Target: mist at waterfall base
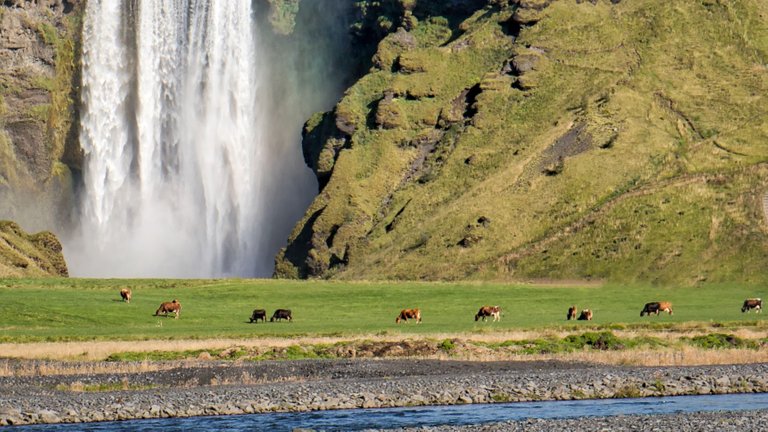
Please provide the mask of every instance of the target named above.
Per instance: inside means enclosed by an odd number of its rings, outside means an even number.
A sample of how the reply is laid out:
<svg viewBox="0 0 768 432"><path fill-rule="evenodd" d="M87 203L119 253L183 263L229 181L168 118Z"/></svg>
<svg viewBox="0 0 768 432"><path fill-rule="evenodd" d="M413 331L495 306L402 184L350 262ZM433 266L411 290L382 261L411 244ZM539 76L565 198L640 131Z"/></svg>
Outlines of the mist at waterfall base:
<svg viewBox="0 0 768 432"><path fill-rule="evenodd" d="M84 277L262 277L271 275L275 256L318 189L315 178L303 162L300 145L302 124L314 112L329 109L342 92L349 39L344 19L348 2L317 0L303 3L293 36L274 35L265 18L268 12L261 2L198 0L89 1L84 22L81 142L85 158L76 229L62 237L70 275Z"/></svg>

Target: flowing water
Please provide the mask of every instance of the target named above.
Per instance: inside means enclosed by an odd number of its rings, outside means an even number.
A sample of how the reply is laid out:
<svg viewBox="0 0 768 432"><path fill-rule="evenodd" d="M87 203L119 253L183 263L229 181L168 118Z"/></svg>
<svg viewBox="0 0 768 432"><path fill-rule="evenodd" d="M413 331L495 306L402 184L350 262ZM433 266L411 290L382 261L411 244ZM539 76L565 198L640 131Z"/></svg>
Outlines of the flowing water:
<svg viewBox="0 0 768 432"><path fill-rule="evenodd" d="M330 431L345 431L445 425L470 425L536 418L550 419L641 414L665 414L708 411L768 410L768 393L723 395L687 396L652 398L536 402L403 408L346 410L299 413L266 414L170 419L143 420L87 424L23 426L13 430L26 431L51 430L56 431L202 431L215 430L238 431L289 431L300 428Z"/></svg>
<svg viewBox="0 0 768 432"><path fill-rule="evenodd" d="M69 244L71 273L78 276L183 277L270 276L274 249L267 241L273 227L270 212L296 218L271 199L264 183L290 164L284 158L301 158L298 140L283 144L296 146L290 155L276 147L271 129L270 106L265 102L267 61L258 37L251 0L91 0L87 4L83 33L83 70L81 143L85 156L79 232Z"/></svg>

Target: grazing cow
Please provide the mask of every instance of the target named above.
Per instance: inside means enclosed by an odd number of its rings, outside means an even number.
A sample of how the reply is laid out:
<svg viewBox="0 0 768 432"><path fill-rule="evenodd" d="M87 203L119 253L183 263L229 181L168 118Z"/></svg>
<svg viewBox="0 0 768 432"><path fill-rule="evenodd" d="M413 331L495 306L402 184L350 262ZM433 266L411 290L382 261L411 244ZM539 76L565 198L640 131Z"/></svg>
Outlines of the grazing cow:
<svg viewBox="0 0 768 432"><path fill-rule="evenodd" d="M154 315L159 316L162 312L163 316L167 317L169 313L174 313L177 320L180 314L181 306L179 302L175 299L170 302L162 302L160 306L157 310Z"/></svg>
<svg viewBox="0 0 768 432"><path fill-rule="evenodd" d="M493 317L493 322L500 321L500 316L501 308L498 306L482 306L479 310L475 317L475 321L478 321L481 317L484 322L487 317Z"/></svg>
<svg viewBox="0 0 768 432"><path fill-rule="evenodd" d="M572 305L568 310L567 316L567 320L575 320L577 317L577 309L576 305Z"/></svg>
<svg viewBox="0 0 768 432"><path fill-rule="evenodd" d="M260 318L262 320L262 322L266 322L266 310L262 309L255 309L252 314L250 318L250 323L253 323L255 320L257 323Z"/></svg>
<svg viewBox="0 0 768 432"><path fill-rule="evenodd" d="M120 290L120 295L123 301L127 302L125 303L130 303L131 297L132 297L132 293L130 289L128 288L124 288Z"/></svg>
<svg viewBox="0 0 768 432"><path fill-rule="evenodd" d="M422 322L420 309L416 308L414 309L403 309L399 315L396 319L396 323L400 323L402 321L406 322L410 319L415 319L418 324Z"/></svg>
<svg viewBox="0 0 768 432"><path fill-rule="evenodd" d="M759 298L749 298L744 301L741 311L744 312L749 312L753 309L756 309L756 313L760 313L762 309L762 300Z"/></svg>
<svg viewBox="0 0 768 432"><path fill-rule="evenodd" d="M578 320L592 320L593 316L593 312L589 309L586 309L582 310L578 318Z"/></svg>
<svg viewBox="0 0 768 432"><path fill-rule="evenodd" d="M274 322L276 320L280 320L285 319L290 322L291 320L292 322L292 315L291 310L285 309L277 309L275 311L270 319L270 322Z"/></svg>
<svg viewBox="0 0 768 432"><path fill-rule="evenodd" d="M660 312L668 312L670 316L673 314L672 305L670 302L651 302L646 304L640 314L641 317L645 315L649 315L654 313L658 316Z"/></svg>

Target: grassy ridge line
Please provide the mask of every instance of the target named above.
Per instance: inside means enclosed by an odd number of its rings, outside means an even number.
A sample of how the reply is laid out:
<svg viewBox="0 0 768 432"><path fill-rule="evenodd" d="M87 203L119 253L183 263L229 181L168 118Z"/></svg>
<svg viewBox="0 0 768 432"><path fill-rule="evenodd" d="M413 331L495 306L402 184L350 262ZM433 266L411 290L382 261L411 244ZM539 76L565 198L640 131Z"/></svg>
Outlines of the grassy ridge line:
<svg viewBox="0 0 768 432"><path fill-rule="evenodd" d="M258 280L8 280L0 280L0 342L242 338L262 337L343 336L380 334L413 335L499 331L521 329L577 327L586 324L565 322L565 310L572 304L595 311L595 319L589 326L621 327L647 323L726 322L762 322L766 315L742 314L739 310L744 297L766 296L766 289L743 286L710 285L694 288L664 288L645 286L560 287L487 283L353 282L317 282ZM258 307L267 309L269 314L276 308L293 309L294 323L247 324L251 311ZM673 302L676 314L642 318L638 315L645 301L666 300ZM505 312L500 323L476 323L472 318L482 304L500 304ZM181 319L152 316L159 303L174 298L182 303ZM424 324L395 324L394 319L401 308L421 307ZM120 287L131 287L135 299L129 304L121 303L118 292Z"/></svg>

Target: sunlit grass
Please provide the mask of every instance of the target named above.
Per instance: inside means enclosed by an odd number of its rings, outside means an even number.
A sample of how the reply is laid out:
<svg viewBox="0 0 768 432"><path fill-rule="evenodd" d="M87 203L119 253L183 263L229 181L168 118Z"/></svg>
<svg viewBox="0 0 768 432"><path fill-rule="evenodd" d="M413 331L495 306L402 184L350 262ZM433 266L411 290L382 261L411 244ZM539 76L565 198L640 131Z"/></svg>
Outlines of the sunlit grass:
<svg viewBox="0 0 768 432"><path fill-rule="evenodd" d="M607 285L582 287L549 285L545 286L485 283L351 282L256 280L102 280L68 279L25 280L7 279L0 281L0 342L119 340L189 340L222 338L307 337L350 337L381 334L391 336L449 334L491 334L520 330L574 333L581 331L639 331L697 333L730 333L738 329L764 329L764 315L740 313L741 302L747 297L766 297L765 288L713 285L693 288ZM292 309L293 322L248 323L254 308L266 308L269 316L277 308ZM672 301L675 315L640 317L639 313L646 301ZM474 315L481 305L501 305L501 322L474 322ZM179 319L152 316L159 304L175 298L183 305ZM573 304L594 310L595 319L588 322L565 321L567 308ZM395 318L402 308L421 308L424 323L395 324ZM133 289L132 303L122 303L118 292L123 286Z"/></svg>

